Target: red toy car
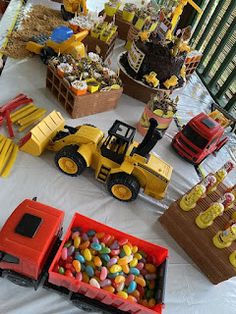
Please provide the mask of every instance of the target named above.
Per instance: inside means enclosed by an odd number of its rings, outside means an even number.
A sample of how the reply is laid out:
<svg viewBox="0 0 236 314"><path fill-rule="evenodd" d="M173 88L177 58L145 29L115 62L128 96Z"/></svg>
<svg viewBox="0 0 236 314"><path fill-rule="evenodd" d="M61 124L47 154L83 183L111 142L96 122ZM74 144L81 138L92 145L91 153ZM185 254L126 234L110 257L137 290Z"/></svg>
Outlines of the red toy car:
<svg viewBox="0 0 236 314"><path fill-rule="evenodd" d="M221 149L225 145L229 138L224 137L224 129L221 125L204 113L200 113L188 122L174 137L172 141L172 145L179 155L196 165L200 164L208 155L212 153Z"/></svg>

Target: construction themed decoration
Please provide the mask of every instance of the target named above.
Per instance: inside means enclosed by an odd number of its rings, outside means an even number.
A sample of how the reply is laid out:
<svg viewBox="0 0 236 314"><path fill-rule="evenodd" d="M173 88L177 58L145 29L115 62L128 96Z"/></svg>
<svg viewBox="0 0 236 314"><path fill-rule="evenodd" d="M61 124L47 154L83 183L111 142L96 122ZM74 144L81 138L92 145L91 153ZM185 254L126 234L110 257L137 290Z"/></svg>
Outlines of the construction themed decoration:
<svg viewBox="0 0 236 314"><path fill-rule="evenodd" d="M182 210L187 211L189 211L196 207L197 202L204 194L206 190L205 186L202 184L198 184L188 193L183 196L180 202L180 206Z"/></svg>
<svg viewBox="0 0 236 314"><path fill-rule="evenodd" d="M215 174L216 179L216 183L208 190L208 195L216 190L218 185L225 179L227 175L235 166L235 164L231 161L227 161Z"/></svg>
<svg viewBox="0 0 236 314"><path fill-rule="evenodd" d="M205 186L206 190L203 196L202 197L202 198L206 197L207 194L211 188L215 185L217 181L216 177L212 174L209 174L202 180L201 184Z"/></svg>
<svg viewBox="0 0 236 314"><path fill-rule="evenodd" d="M41 155L44 150L48 149L56 152L55 158L55 162L58 168L64 173L70 176L79 176L86 168L90 167L95 170L95 176L97 180L106 184L107 188L111 195L121 201L131 201L137 198L140 188L142 188L145 194L157 199L161 199L165 197L166 190L172 174L172 167L160 158L150 152L160 138L161 140L161 135L156 128L156 121L151 119L149 129L144 139L140 144L134 141L135 128L123 122L116 120L108 131L107 138L102 131L94 126L89 125L85 125L74 127L66 126L63 117L57 112L53 112L43 120L36 126L20 141L20 149L35 156Z"/></svg>
<svg viewBox="0 0 236 314"><path fill-rule="evenodd" d="M199 228L204 229L212 225L215 219L219 216L223 214L224 210L224 205L220 202L215 202L205 211L199 214L196 218L195 222Z"/></svg>
<svg viewBox="0 0 236 314"><path fill-rule="evenodd" d="M179 155L183 157L190 162L198 166L207 156L216 151L218 151L227 143L228 139L225 135L225 130L218 122L214 120L205 113L200 113L189 121L174 137L172 141L172 146ZM224 175L226 175L226 170L222 169L217 176L224 178ZM214 189L215 185L208 189L209 194L213 188Z"/></svg>
<svg viewBox="0 0 236 314"><path fill-rule="evenodd" d="M50 37L43 34L35 36L27 43L26 48L31 52L40 55L42 61L47 64L50 58L59 54L69 54L76 59L82 58L86 56L85 45L81 42L88 34L88 30L85 30L76 34L74 34L70 27L64 26L60 26L55 28Z"/></svg>
<svg viewBox="0 0 236 314"><path fill-rule="evenodd" d="M235 186L229 188L221 182L220 182L212 193L208 193L199 199L194 208L186 212L181 207L182 201L185 195L171 205L159 219L160 222L169 233L193 260L209 279L212 283L217 284L236 275L235 271L236 263L236 208L233 193ZM208 174L208 180L203 180L198 184L204 185L211 180L213 174ZM226 168L231 170L233 162L229 161ZM194 188L185 194L189 195ZM212 261L218 261L214 264Z"/></svg>
<svg viewBox="0 0 236 314"><path fill-rule="evenodd" d="M88 11L86 3L86 0L63 0L63 4L61 7L61 13L64 20L67 21L71 19L77 14L82 14L86 15Z"/></svg>
<svg viewBox="0 0 236 314"><path fill-rule="evenodd" d="M87 58L83 58L77 61L69 55L62 55L51 60L48 67L46 85L52 92L56 96L58 100L73 118L76 118L101 112L113 109L116 107L118 101L122 94L122 84L118 74L105 66L102 62L101 58L95 53L89 53Z"/></svg>
<svg viewBox="0 0 236 314"><path fill-rule="evenodd" d="M12 168L14 164L17 157L18 149L18 147L11 139L7 138L0 134L0 177L6 177L9 175Z"/></svg>
<svg viewBox="0 0 236 314"><path fill-rule="evenodd" d="M119 8L121 4L121 1L117 0L110 0L110 1L105 3L104 8L105 12L108 17L113 17Z"/></svg>
<svg viewBox="0 0 236 314"><path fill-rule="evenodd" d="M161 131L163 135L165 131L166 131L170 124L176 111L177 111L177 104L179 99L177 96L174 100L169 97L167 93L161 93L160 91L153 95L145 107L144 111L137 125L137 130L144 136L146 133L149 126L149 122L150 118L154 118L157 122L157 129Z"/></svg>
<svg viewBox="0 0 236 314"><path fill-rule="evenodd" d="M222 249L226 248L230 246L231 246L232 242L236 240L236 224L234 224L232 225L226 229L222 231L220 231L214 236L213 241L214 244L217 248Z"/></svg>

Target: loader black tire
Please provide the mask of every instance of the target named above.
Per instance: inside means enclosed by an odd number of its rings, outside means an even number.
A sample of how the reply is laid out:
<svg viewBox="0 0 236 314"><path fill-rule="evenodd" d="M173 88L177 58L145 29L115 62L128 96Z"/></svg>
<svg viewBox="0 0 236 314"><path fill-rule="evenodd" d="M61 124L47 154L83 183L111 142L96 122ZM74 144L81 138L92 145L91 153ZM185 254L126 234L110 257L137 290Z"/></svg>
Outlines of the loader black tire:
<svg viewBox="0 0 236 314"><path fill-rule="evenodd" d="M58 167L60 171L70 176L77 176L83 173L87 166L86 162L82 155L77 152L79 146L75 145L68 145L70 146L66 146L56 153L55 158L55 163L57 167ZM66 158L70 163L71 160L71 164L75 166L76 164L77 168L77 170L75 167L75 170L70 172L66 172L65 167L63 170L62 164L64 159L66 162Z"/></svg>
<svg viewBox="0 0 236 314"><path fill-rule="evenodd" d="M48 47L44 47L44 49L43 47L40 53L40 57L43 63L47 65L50 59L51 58L55 56L56 56L56 54L54 50L52 48Z"/></svg>
<svg viewBox="0 0 236 314"><path fill-rule="evenodd" d="M140 185L137 179L132 175L127 174L122 172L123 173L119 172L121 173L112 174L109 178L107 182L107 188L111 195L117 199L121 201L129 202L135 200L137 197L140 189Z"/></svg>

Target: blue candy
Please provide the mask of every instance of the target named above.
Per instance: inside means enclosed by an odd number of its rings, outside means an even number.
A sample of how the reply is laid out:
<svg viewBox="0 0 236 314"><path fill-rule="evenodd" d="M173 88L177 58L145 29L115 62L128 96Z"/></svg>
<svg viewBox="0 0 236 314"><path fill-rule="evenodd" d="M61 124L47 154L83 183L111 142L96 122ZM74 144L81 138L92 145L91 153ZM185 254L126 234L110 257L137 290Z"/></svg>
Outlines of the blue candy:
<svg viewBox="0 0 236 314"><path fill-rule="evenodd" d="M96 233L94 230L89 230L88 232L87 230L87 235L90 237L94 236Z"/></svg>
<svg viewBox="0 0 236 314"><path fill-rule="evenodd" d="M105 261L105 262L109 262L110 258L111 257L107 254L101 254L101 259Z"/></svg>
<svg viewBox="0 0 236 314"><path fill-rule="evenodd" d="M137 276L141 273L140 272L137 268L131 267L130 269L130 273L136 276Z"/></svg>
<svg viewBox="0 0 236 314"><path fill-rule="evenodd" d="M102 247L99 243L95 243L95 242L91 244L91 248L94 250L99 251L101 251Z"/></svg>
<svg viewBox="0 0 236 314"><path fill-rule="evenodd" d="M79 263L85 263L85 258L78 252L76 252L75 255L75 259L79 261L81 262Z"/></svg>
<svg viewBox="0 0 236 314"><path fill-rule="evenodd" d="M137 283L135 281L131 281L128 287L127 291L129 294L135 291L137 286Z"/></svg>
<svg viewBox="0 0 236 314"><path fill-rule="evenodd" d="M86 272L89 277L93 277L94 275L94 270L92 266L88 265L87 265L85 269Z"/></svg>

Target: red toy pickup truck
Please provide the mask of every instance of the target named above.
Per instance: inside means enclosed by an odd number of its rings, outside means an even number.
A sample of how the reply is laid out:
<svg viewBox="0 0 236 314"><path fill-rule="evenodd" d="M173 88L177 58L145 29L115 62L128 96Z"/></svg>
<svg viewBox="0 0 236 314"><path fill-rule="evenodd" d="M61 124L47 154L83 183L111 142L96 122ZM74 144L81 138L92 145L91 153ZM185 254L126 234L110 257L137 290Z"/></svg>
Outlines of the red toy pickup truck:
<svg viewBox="0 0 236 314"><path fill-rule="evenodd" d="M212 153L221 149L225 145L229 138L224 137L224 128L220 124L204 113L200 113L183 126L182 130L177 133L174 137L172 141L172 147L176 150L178 154L194 164L199 165L206 157Z"/></svg>

